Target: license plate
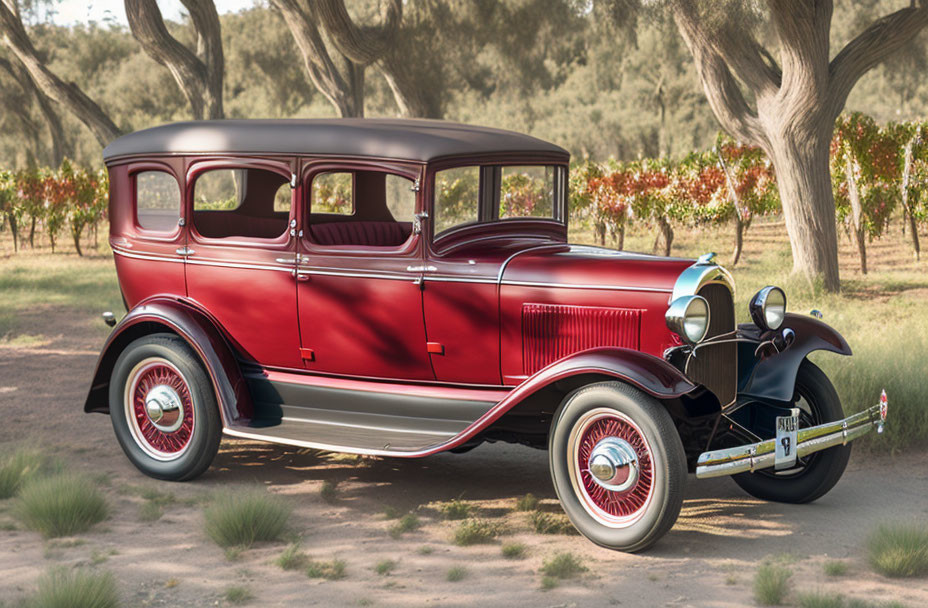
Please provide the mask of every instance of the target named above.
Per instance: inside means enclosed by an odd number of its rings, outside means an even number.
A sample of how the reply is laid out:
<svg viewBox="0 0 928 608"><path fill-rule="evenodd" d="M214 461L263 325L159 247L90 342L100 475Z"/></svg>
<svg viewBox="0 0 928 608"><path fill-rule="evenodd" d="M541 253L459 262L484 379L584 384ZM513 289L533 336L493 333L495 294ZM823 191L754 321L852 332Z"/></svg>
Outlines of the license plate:
<svg viewBox="0 0 928 608"><path fill-rule="evenodd" d="M786 469L795 466L797 459L797 449L799 410L798 408L791 408L791 415L776 417L775 470Z"/></svg>

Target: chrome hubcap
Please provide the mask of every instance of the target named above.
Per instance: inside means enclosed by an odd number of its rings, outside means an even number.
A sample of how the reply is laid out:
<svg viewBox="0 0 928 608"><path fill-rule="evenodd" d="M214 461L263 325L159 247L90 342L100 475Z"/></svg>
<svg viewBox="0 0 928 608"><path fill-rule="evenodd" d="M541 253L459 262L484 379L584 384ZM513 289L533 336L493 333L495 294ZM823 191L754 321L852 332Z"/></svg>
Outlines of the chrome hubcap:
<svg viewBox="0 0 928 608"><path fill-rule="evenodd" d="M638 480L639 474L639 466L638 457L634 449L629 442L624 439L616 437L606 437L598 442L592 450L589 460L589 468L593 481L598 485L608 490L618 492L625 491L634 486Z"/></svg>
<svg viewBox="0 0 928 608"><path fill-rule="evenodd" d="M168 433L178 430L183 423L184 415L181 398L173 388L164 384L160 384L151 388L145 396L145 412L149 420L158 430Z"/></svg>

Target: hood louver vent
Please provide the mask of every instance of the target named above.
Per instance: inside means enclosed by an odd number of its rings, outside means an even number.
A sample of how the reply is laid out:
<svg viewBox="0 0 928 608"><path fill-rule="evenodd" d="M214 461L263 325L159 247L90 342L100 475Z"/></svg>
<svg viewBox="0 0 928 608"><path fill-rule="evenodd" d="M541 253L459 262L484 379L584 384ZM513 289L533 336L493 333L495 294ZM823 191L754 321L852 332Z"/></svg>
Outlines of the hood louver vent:
<svg viewBox="0 0 928 608"><path fill-rule="evenodd" d="M641 311L636 309L610 308L528 303L522 307L523 373L529 375L558 360L573 353L592 348L610 346L639 350L640 323Z"/></svg>

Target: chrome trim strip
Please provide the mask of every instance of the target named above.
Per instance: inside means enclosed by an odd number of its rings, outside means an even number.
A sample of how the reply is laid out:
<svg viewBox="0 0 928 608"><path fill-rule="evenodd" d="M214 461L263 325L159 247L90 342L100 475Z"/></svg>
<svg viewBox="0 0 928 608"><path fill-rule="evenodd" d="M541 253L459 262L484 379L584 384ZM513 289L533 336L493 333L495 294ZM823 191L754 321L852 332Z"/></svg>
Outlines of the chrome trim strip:
<svg viewBox="0 0 928 608"><path fill-rule="evenodd" d="M135 259L142 259L156 261L174 262L179 263L184 263L185 259L182 257L173 258L160 256L155 254L149 254L124 251L113 247L113 254Z"/></svg>
<svg viewBox="0 0 928 608"><path fill-rule="evenodd" d="M796 449L797 456L802 457L838 445L842 445L867 433L875 426L880 431L885 420L885 405L876 405L842 420L799 430ZM698 457L696 473L697 478L712 478L773 467L775 463L775 438L760 442L721 450L704 452Z"/></svg>
<svg viewBox="0 0 928 608"><path fill-rule="evenodd" d="M219 261L199 259L188 259L186 260L188 264L241 269L270 270L288 272L292 272L293 268L290 266L274 266L258 264L221 262Z"/></svg>
<svg viewBox="0 0 928 608"><path fill-rule="evenodd" d="M418 276L410 274L388 274L361 272L348 272L341 270L334 270L316 269L312 267L307 267L297 266L297 272L301 274L344 277L363 278L409 281Z"/></svg>
<svg viewBox="0 0 928 608"><path fill-rule="evenodd" d="M631 286L579 284L561 283L539 282L507 280L500 283L504 285L539 287L571 288L578 289L611 290L668 293L672 292L670 288Z"/></svg>
<svg viewBox="0 0 928 608"><path fill-rule="evenodd" d="M429 275L423 277L423 281L430 282L475 283L488 284L496 285L498 283L496 279L490 278L469 277L437 276Z"/></svg>
<svg viewBox="0 0 928 608"><path fill-rule="evenodd" d="M404 429L369 425L346 423L341 423L329 421L288 417L281 417L281 421L294 422L316 424L341 427L399 433L404 433L428 435L438 435L450 437L454 436L458 433L443 431L435 431Z"/></svg>
<svg viewBox="0 0 928 608"><path fill-rule="evenodd" d="M225 427L222 433L237 438L255 440L284 445L337 452L354 454L380 456L395 456L410 457L423 455L432 445L416 450L405 451L365 449L297 440L265 435L235 428Z"/></svg>

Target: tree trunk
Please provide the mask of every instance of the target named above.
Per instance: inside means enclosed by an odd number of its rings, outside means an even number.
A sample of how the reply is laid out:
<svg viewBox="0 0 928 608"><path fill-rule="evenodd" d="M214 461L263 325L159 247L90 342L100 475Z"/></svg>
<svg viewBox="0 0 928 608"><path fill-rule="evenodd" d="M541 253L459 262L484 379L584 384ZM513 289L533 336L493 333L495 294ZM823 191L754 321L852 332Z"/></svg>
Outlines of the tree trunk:
<svg viewBox="0 0 928 608"><path fill-rule="evenodd" d="M607 230L605 222L597 222L594 227L599 243L600 247L605 247L606 231Z"/></svg>
<svg viewBox="0 0 928 608"><path fill-rule="evenodd" d="M626 230L626 226L623 222L618 229L617 250L624 250L624 243Z"/></svg>
<svg viewBox="0 0 928 608"><path fill-rule="evenodd" d="M916 262L920 260L920 248L919 237L917 227L917 222L910 206L911 201L909 189L913 162L913 148L916 142L921 136L921 129L919 128L916 134L906 144L904 148L904 162L901 186L901 195L903 210L903 237L905 234L906 223L908 222L910 229L914 255Z"/></svg>
<svg viewBox="0 0 928 608"><path fill-rule="evenodd" d="M732 267L736 266L740 259L743 248L743 239L746 223L741 219L740 215L736 215L735 240L734 248L731 260L731 265Z"/></svg>
<svg viewBox="0 0 928 608"><path fill-rule="evenodd" d="M80 240L82 229L72 227L71 231L74 244L77 254L81 257L83 256L80 244Z"/></svg>
<svg viewBox="0 0 928 608"><path fill-rule="evenodd" d="M653 248L655 254L662 248L662 255L666 257L670 257L672 245L674 237L674 232L672 226L667 217L662 215L658 218L659 230L654 243Z"/></svg>
<svg viewBox="0 0 928 608"><path fill-rule="evenodd" d="M18 251L18 230L17 221L14 212L10 212L6 215L10 226L14 247L14 253Z"/></svg>
<svg viewBox="0 0 928 608"><path fill-rule="evenodd" d="M917 223L915 218L911 213L908 214L908 218L914 254L916 262L920 260L920 244Z"/></svg>
<svg viewBox="0 0 928 608"><path fill-rule="evenodd" d="M830 123L827 129L823 128L817 132L807 132L773 140L768 151L776 168L778 186L793 258L793 270L806 276L810 281L821 277L825 291L836 292L840 290L834 200L830 176L829 155L831 128Z"/></svg>
<svg viewBox="0 0 928 608"><path fill-rule="evenodd" d="M863 224L863 215L859 188L856 177L855 168L855 163L849 152L846 158L846 164L845 168L848 185L848 193L852 211L852 218L853 230L858 249L862 274L867 275L866 254L866 245L865 232Z"/></svg>
<svg viewBox="0 0 928 608"><path fill-rule="evenodd" d="M35 249L34 243L34 239L36 227L37 220L35 216L31 216L31 222L29 234L29 244L31 249Z"/></svg>
<svg viewBox="0 0 928 608"><path fill-rule="evenodd" d="M156 0L125 0L126 13L132 34L149 56L169 70L189 103L194 119L223 119L223 98L222 93L224 61L221 42L221 30L218 14L212 0L184 0L184 4L190 14L197 36L197 53L193 52L168 33Z"/></svg>

